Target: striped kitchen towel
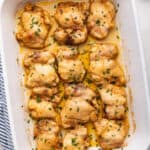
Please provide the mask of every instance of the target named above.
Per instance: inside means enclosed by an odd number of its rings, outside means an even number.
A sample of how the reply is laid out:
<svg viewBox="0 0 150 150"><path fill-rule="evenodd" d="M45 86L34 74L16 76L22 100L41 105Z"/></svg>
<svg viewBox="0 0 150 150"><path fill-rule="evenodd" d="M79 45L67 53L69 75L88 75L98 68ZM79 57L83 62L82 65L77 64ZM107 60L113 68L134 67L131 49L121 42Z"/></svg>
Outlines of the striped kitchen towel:
<svg viewBox="0 0 150 150"><path fill-rule="evenodd" d="M10 126L9 122L7 109L6 98L4 85L3 72L1 61L1 56L0 58L0 146L2 150L14 150L13 146L11 133Z"/></svg>

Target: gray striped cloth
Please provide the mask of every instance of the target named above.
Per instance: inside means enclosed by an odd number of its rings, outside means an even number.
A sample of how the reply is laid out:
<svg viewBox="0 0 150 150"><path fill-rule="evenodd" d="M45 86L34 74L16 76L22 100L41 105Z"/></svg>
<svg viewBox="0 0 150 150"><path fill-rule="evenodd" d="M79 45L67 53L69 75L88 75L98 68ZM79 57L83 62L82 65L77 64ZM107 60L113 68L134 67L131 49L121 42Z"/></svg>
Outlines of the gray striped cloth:
<svg viewBox="0 0 150 150"><path fill-rule="evenodd" d="M4 85L3 72L2 66L1 63L1 56L0 59L0 141L1 149L4 150L14 150L12 141L12 137L10 129L10 125L9 122L7 109L6 98Z"/></svg>

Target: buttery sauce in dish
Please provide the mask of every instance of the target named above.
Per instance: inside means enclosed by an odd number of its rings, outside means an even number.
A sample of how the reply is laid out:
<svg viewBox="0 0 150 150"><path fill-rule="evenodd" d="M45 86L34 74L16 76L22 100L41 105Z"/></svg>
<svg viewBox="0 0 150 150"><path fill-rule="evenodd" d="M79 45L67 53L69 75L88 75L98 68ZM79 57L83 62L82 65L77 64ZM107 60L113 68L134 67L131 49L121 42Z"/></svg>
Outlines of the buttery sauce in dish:
<svg viewBox="0 0 150 150"><path fill-rule="evenodd" d="M129 133L128 109L126 87L126 80L121 59L121 41L115 18L117 9L111 1L107 0L94 0L89 2L85 1L58 1L54 1L29 3L16 13L16 38L20 45L20 56L21 64L24 70L24 85L27 95L27 106L28 112L34 124L34 132L35 148L38 150L85 150L89 147L100 147L104 150L109 150L116 148L123 148L125 140Z"/></svg>

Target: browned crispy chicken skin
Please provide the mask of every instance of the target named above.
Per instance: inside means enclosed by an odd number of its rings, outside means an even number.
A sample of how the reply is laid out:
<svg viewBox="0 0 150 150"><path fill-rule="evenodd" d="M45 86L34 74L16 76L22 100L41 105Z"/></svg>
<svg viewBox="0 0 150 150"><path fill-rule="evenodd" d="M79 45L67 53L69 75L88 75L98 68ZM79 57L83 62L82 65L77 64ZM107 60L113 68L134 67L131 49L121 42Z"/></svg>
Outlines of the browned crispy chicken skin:
<svg viewBox="0 0 150 150"><path fill-rule="evenodd" d="M55 118L57 114L55 111L53 103L46 101L45 100L38 97L35 99L30 99L28 102L28 109L30 112L31 117L35 119L47 118L54 119L55 119Z"/></svg>
<svg viewBox="0 0 150 150"><path fill-rule="evenodd" d="M55 32L55 38L59 43L63 43L72 44L74 45L82 43L86 40L87 36L87 29L85 25L85 21L87 17L88 13L89 4L85 2L79 2L81 3L73 2L60 2L57 7L55 15L55 18L59 25L59 27Z"/></svg>
<svg viewBox="0 0 150 150"><path fill-rule="evenodd" d="M34 48L39 49L45 47L45 41L48 35L51 25L51 21L49 13L45 10L38 6L30 4L27 4L24 8L24 9L20 18L20 25L16 33L16 37L19 42L23 45L30 48Z"/></svg>
<svg viewBox="0 0 150 150"><path fill-rule="evenodd" d="M68 97L65 103L65 105L62 110L61 113L62 125L63 123L64 128L74 127L79 123L85 123L89 121L93 121L97 120L97 112L96 108L97 104L95 101L95 97L96 97L95 93L90 89L81 84L77 85L67 85L65 89L66 95Z"/></svg>
<svg viewBox="0 0 150 150"><path fill-rule="evenodd" d="M110 120L104 119L102 119L95 122L95 126L97 133L98 137L99 135L99 140L100 146L104 149L109 149L120 148L122 145L128 133L128 124L127 124L123 122L118 122Z"/></svg>
<svg viewBox="0 0 150 150"><path fill-rule="evenodd" d="M73 130L70 130L65 136L63 140L63 146L62 150L83 150L87 149L88 145L87 136L88 136L87 129L83 126L79 126L77 127Z"/></svg>
<svg viewBox="0 0 150 150"><path fill-rule="evenodd" d="M58 142L59 144L59 139L58 134L60 129L59 128L58 124L55 122L51 120L45 119L38 121L35 126L34 131L34 135L36 139L37 145L37 150L49 150L53 149L58 150L60 149L57 147L59 147Z"/></svg>
<svg viewBox="0 0 150 150"><path fill-rule="evenodd" d="M31 90L31 95L34 99L35 98L38 96L42 99L45 99L43 100L47 101L58 104L61 100L62 96L61 92L56 85L56 87L47 87L43 86L41 87L36 87Z"/></svg>
<svg viewBox="0 0 150 150"><path fill-rule="evenodd" d="M124 85L126 81L125 80L124 72L123 71L120 65L115 58L116 58L117 54L118 54L118 50L116 46L116 45L109 43L97 43L94 45L92 45L90 52L90 61L89 72L93 81L97 84L114 83L118 85Z"/></svg>
<svg viewBox="0 0 150 150"><path fill-rule="evenodd" d="M29 72L27 76L26 83L25 83L27 87L33 88L36 87L40 87L45 86L49 87L56 86L58 83L59 82L59 78L57 74L54 65L55 67L55 57L51 54L47 52L43 52L39 53L38 52L34 52L33 54L25 56L24 63L25 66L29 66ZM46 63L40 63L38 62L48 62ZM33 56L37 56L38 54L38 58Z"/></svg>
<svg viewBox="0 0 150 150"><path fill-rule="evenodd" d="M47 64L45 63L50 63L56 61L53 59L55 59L53 55L52 55L50 51L44 50L40 50L36 51L30 51L24 55L23 63L24 67L29 67L34 64L36 63Z"/></svg>
<svg viewBox="0 0 150 150"><path fill-rule="evenodd" d="M58 56L57 54L58 66L58 72L62 80L63 80L68 83L76 82L80 82L84 80L83 79L85 75L86 72L84 66L82 62L78 57L78 52L76 48L72 47L61 46L59 49Z"/></svg>
<svg viewBox="0 0 150 150"><path fill-rule="evenodd" d="M89 31L92 36L98 39L102 39L106 37L108 35L109 31L112 27L114 27L115 10L115 8L113 4L108 0L92 0L92 2L90 8L90 14L88 18L87 24L88 28Z"/></svg>
<svg viewBox="0 0 150 150"><path fill-rule="evenodd" d="M105 109L106 117L109 119L124 119L125 117L126 105L127 99L125 89L124 87L120 87L115 85L107 84L107 85L100 89L99 92L101 96L101 98L103 102L105 105Z"/></svg>

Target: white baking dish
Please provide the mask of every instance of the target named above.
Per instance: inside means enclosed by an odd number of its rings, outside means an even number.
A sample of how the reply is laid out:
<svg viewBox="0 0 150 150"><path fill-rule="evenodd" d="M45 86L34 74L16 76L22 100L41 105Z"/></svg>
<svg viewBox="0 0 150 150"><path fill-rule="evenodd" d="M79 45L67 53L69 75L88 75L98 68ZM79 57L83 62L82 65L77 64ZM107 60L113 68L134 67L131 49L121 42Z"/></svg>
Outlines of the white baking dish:
<svg viewBox="0 0 150 150"><path fill-rule="evenodd" d="M145 67L144 60L143 51L140 38L135 11L135 7L134 0L118 0L117 2L120 6L118 15L117 17L117 21L120 27L120 30L123 43L123 56L124 62L127 67L127 71L130 76L130 80L128 84L132 89L133 105L134 118L136 123L136 128L135 132L128 141L126 146L124 150L147 150L150 143L150 121L149 108L150 110L149 98ZM7 100L9 115L15 150L30 150L32 149L29 141L28 134L26 130L26 123L24 115L24 111L21 107L24 98L23 94L23 90L20 85L21 78L20 80L21 75L20 74L21 70L17 64L16 60L18 55L19 48L13 33L15 26L15 17L16 11L22 2L27 2L24 0L0 0L0 33L1 31L0 38L0 49L2 56L2 60L4 71L4 75L6 91Z"/></svg>

